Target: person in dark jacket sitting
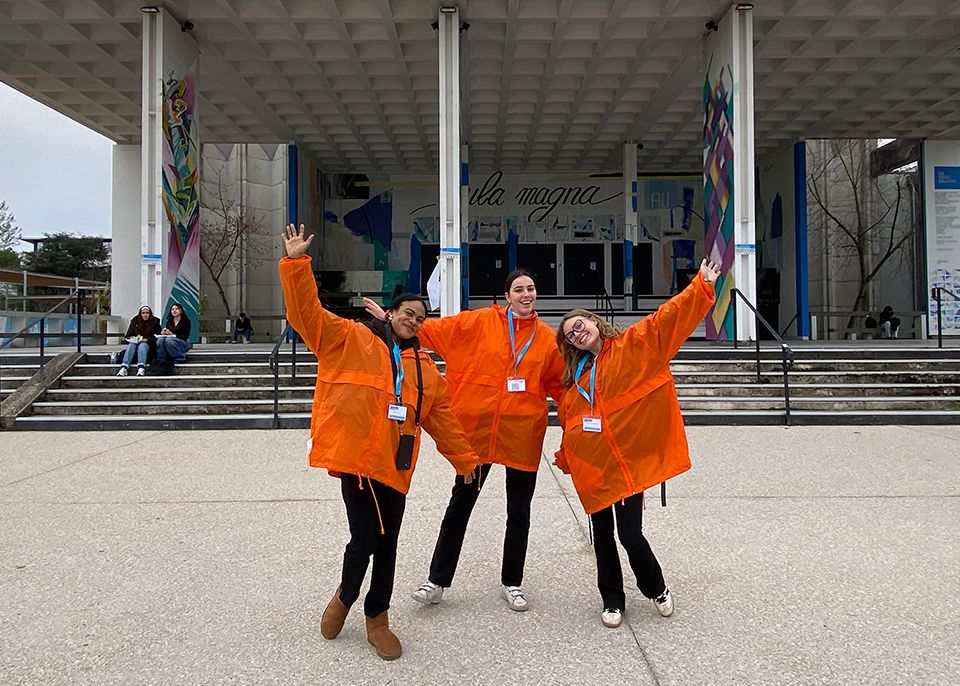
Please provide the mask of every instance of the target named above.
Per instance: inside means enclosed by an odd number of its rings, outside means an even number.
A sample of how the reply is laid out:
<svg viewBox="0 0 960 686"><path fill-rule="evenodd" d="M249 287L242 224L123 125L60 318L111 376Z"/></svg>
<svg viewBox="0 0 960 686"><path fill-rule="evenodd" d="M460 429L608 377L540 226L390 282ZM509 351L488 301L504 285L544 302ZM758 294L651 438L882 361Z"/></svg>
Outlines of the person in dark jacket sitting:
<svg viewBox="0 0 960 686"><path fill-rule="evenodd" d="M146 364L155 353L156 341L156 335L161 332L160 320L152 314L152 310L149 306L145 305L140 308L138 314L132 318L125 335L127 346L123 355L122 363L116 375L123 377L128 375L128 370L135 357L137 361L137 376L143 376Z"/></svg>
<svg viewBox="0 0 960 686"><path fill-rule="evenodd" d="M883 308L879 316L879 324L881 331L881 338L897 338L901 321L899 317L895 316L892 306L888 305Z"/></svg>
<svg viewBox="0 0 960 686"><path fill-rule="evenodd" d="M151 368L151 372L167 375L173 373L174 362L184 362L187 351L193 346L190 341L191 321L179 303L173 303L171 307L164 327L157 342L157 355L155 364Z"/></svg>
<svg viewBox="0 0 960 686"><path fill-rule="evenodd" d="M251 322L244 312L240 312L235 322L232 336L231 343L236 343L241 335L244 337L246 343L250 342L253 331L252 323Z"/></svg>

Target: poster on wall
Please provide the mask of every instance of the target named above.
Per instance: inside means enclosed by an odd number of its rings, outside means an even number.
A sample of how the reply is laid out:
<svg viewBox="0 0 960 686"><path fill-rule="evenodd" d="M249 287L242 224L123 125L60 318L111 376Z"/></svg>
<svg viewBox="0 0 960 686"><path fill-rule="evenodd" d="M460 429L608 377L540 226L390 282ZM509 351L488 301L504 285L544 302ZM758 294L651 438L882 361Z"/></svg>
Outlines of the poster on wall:
<svg viewBox="0 0 960 686"><path fill-rule="evenodd" d="M929 295L930 334L935 335L940 325L944 334L960 336L960 300L946 292L960 296L960 142L930 141L924 143L926 228ZM933 290L938 287L945 290L941 292L939 313Z"/></svg>
<svg viewBox="0 0 960 686"><path fill-rule="evenodd" d="M571 219L572 236L574 240L593 240L595 236L593 216L575 215Z"/></svg>

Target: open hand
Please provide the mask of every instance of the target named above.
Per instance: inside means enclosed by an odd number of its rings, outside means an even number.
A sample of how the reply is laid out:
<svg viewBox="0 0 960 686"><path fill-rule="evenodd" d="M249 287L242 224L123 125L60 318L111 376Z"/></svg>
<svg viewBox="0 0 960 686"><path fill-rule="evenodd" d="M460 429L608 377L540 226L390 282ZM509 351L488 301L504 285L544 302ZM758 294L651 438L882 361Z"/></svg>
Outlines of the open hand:
<svg viewBox="0 0 960 686"><path fill-rule="evenodd" d="M364 297L362 300L364 307L369 314L381 321L387 321L387 316L385 310L377 303L372 299Z"/></svg>
<svg viewBox="0 0 960 686"><path fill-rule="evenodd" d="M305 255L315 235L311 235L304 241L305 230L305 226L301 224L298 231L294 224L289 224L283 233L286 253L289 258L296 258Z"/></svg>
<svg viewBox="0 0 960 686"><path fill-rule="evenodd" d="M463 481L465 485L471 484L475 478L476 467L475 469L464 475L463 476Z"/></svg>
<svg viewBox="0 0 960 686"><path fill-rule="evenodd" d="M718 265L704 258L701 263L699 273L707 284L714 284L721 275L721 270Z"/></svg>

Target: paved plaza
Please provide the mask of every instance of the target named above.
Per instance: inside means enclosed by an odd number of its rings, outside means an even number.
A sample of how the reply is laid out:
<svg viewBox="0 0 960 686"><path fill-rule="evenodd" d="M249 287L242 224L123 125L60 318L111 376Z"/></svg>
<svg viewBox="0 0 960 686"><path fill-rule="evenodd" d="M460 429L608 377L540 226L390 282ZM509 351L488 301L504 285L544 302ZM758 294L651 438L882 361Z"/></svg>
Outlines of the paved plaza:
<svg viewBox="0 0 960 686"><path fill-rule="evenodd" d="M340 637L330 643L319 636L318 619L336 584L347 529L337 481L306 466L306 431L1 433L0 441L0 684L716 684L960 684L960 426L918 427L692 427L688 431L695 468L670 482L667 508L650 497L644 526L676 597L677 612L663 620L629 581L625 622L619 630L603 629L585 517L568 478L541 461L524 587L532 604L529 613L511 613L497 594L504 515L503 470L495 467L472 519L457 577L440 606L420 607L408 595L424 578L454 472L427 440L410 494L401 539L391 623L403 642L404 656L394 664L380 661L366 642L360 606L354 608ZM551 459L561 434L551 427L544 452Z"/></svg>

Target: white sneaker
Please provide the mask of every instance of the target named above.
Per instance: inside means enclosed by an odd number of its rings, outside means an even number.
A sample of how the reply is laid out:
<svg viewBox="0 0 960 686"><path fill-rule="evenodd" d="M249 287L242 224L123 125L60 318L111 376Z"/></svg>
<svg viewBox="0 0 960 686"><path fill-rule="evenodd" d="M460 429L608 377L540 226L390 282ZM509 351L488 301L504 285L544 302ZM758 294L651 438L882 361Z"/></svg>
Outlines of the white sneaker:
<svg viewBox="0 0 960 686"><path fill-rule="evenodd" d="M145 368L142 366L138 366L137 373L136 371L136 376L140 377L145 376Z"/></svg>
<svg viewBox="0 0 960 686"><path fill-rule="evenodd" d="M674 604L673 597L668 588L658 597L652 600L660 615L664 617L668 617L672 615L674 611Z"/></svg>
<svg viewBox="0 0 960 686"><path fill-rule="evenodd" d="M522 590L519 586L509 586L501 585L501 592L510 609L518 612L522 612L527 610L529 606Z"/></svg>
<svg viewBox="0 0 960 686"><path fill-rule="evenodd" d="M602 625L609 628L617 628L621 625L622 619L622 610L615 608L605 608L601 614Z"/></svg>
<svg viewBox="0 0 960 686"><path fill-rule="evenodd" d="M412 598L416 601L426 605L437 604L441 602L444 589L428 580L412 593Z"/></svg>
<svg viewBox="0 0 960 686"><path fill-rule="evenodd" d="M118 378L119 377L124 377L128 376L128 371L127 367L123 366L121 366L117 373Z"/></svg>

